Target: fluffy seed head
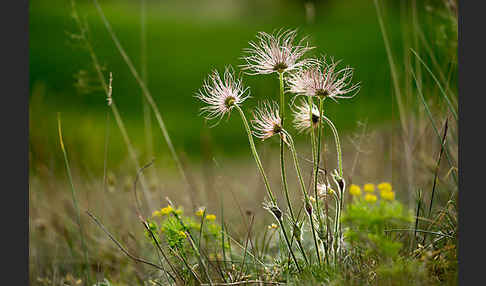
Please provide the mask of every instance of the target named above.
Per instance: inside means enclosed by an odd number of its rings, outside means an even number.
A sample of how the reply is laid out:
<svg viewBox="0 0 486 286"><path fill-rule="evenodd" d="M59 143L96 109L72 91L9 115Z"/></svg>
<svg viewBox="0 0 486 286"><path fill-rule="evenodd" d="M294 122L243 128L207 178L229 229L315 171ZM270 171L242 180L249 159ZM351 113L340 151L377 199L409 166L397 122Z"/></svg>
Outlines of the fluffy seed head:
<svg viewBox="0 0 486 286"><path fill-rule="evenodd" d="M285 78L290 92L295 94L323 98L327 98L328 97L335 100L337 98L351 98L359 91L360 83L351 84L354 70L348 66L337 71L337 66L340 61L335 62L331 57L330 62L327 62L325 57L323 57L322 61L316 61L316 63L307 69L301 69L295 73L290 74ZM351 92L355 92L351 95L344 95Z"/></svg>
<svg viewBox="0 0 486 286"><path fill-rule="evenodd" d="M311 131L311 127L316 128L320 120L320 116L319 111L316 105L312 103L312 118L310 115L310 106L307 100L301 100L299 105L297 105L293 110L294 118L293 122L296 129L299 133L305 132L309 133Z"/></svg>
<svg viewBox="0 0 486 286"><path fill-rule="evenodd" d="M251 75L260 74L268 74L276 72L281 73L291 71L308 65L313 61L309 59L299 59L307 52L314 47L309 47L307 43L302 42L306 39L301 39L298 43L294 44L297 33L297 30L280 30L271 35L264 32L259 32L257 35L257 42L250 41L249 43L251 47L244 50L248 55L242 58L247 64L240 66L245 70L249 70Z"/></svg>
<svg viewBox="0 0 486 286"><path fill-rule="evenodd" d="M243 87L241 79L237 79L231 66L226 66L224 73L223 78L220 77L218 71L214 70L205 81L202 87L195 97L209 105L201 108L201 114L205 116L206 119L211 120L217 118L221 119L225 114L229 113L234 106L242 104L249 96L248 88Z"/></svg>
<svg viewBox="0 0 486 286"><path fill-rule="evenodd" d="M276 134L281 134L283 129L282 128L281 119L279 115L279 110L278 105L274 102L265 102L255 109L253 113L254 119L253 118L252 123L254 130L254 135L258 138L264 140L271 137Z"/></svg>

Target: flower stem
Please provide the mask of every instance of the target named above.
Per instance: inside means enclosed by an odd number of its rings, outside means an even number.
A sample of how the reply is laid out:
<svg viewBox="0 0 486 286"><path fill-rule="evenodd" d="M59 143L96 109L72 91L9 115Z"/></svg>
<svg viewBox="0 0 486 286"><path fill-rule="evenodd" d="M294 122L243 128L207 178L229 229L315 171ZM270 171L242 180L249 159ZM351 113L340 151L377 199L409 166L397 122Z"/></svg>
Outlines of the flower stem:
<svg viewBox="0 0 486 286"><path fill-rule="evenodd" d="M288 237L286 232L285 227L281 218L277 220L278 221L281 227L287 245L290 253L299 272L303 271L302 270L299 265L291 247Z"/></svg>
<svg viewBox="0 0 486 286"><path fill-rule="evenodd" d="M320 227L322 224L321 213L319 203L317 186L318 184L318 178L320 161L321 141L322 125L319 119L318 126L318 130L317 139L315 143L314 160L314 192L316 199L316 212L318 220ZM320 119L323 115L323 99L319 99L319 111ZM310 105L310 113L312 117L312 105ZM319 264L321 263L319 258Z"/></svg>
<svg viewBox="0 0 486 286"><path fill-rule="evenodd" d="M284 129L284 133L287 137L289 144L288 144L292 154L296 171L298 176L299 181L301 185L301 189L305 199L305 203L311 205L310 201L305 185L298 160L297 152L296 151L294 142L291 136ZM317 256L319 261L320 261L320 257L318 243L313 220L311 215L308 215L311 226Z"/></svg>
<svg viewBox="0 0 486 286"><path fill-rule="evenodd" d="M294 214L289 195L288 190L288 186L286 176L284 156L285 144L283 136L280 136L280 159L281 173L282 183L290 214L293 224L296 223ZM279 72L280 94L280 104L279 109L282 129L284 129L285 108L284 85L283 76L283 72Z"/></svg>
<svg viewBox="0 0 486 286"><path fill-rule="evenodd" d="M276 201L272 192L267 178L260 159L256 149L251 131L247 120L242 109L237 105L234 105L239 112L241 116L243 122L248 135L249 142L251 151L256 162L257 166L264 181L265 186L268 194L272 202L272 203L276 204Z"/></svg>
<svg viewBox="0 0 486 286"><path fill-rule="evenodd" d="M337 156L337 161L339 173L340 178L341 177L343 177L342 162L342 157L340 141L339 136L337 130L335 126L330 119L323 115L322 116L322 117L331 128L332 131L334 136L336 146Z"/></svg>

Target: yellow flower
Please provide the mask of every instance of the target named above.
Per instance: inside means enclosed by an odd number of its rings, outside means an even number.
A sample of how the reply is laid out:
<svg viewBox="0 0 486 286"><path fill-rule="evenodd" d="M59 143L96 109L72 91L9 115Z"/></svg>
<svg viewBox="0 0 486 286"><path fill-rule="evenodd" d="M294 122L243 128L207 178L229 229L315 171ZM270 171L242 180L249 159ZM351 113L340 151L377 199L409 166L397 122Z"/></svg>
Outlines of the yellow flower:
<svg viewBox="0 0 486 286"><path fill-rule="evenodd" d="M364 185L363 188L365 192L370 192L368 193L374 192L375 188L374 184L368 183Z"/></svg>
<svg viewBox="0 0 486 286"><path fill-rule="evenodd" d="M169 205L166 207L161 209L160 214L163 215L167 215L174 211L174 209Z"/></svg>
<svg viewBox="0 0 486 286"><path fill-rule="evenodd" d="M161 215L160 211L157 210L152 213L152 217L156 217L161 216Z"/></svg>
<svg viewBox="0 0 486 286"><path fill-rule="evenodd" d="M269 228L267 229L277 229L278 227L279 226L274 223L273 223L267 227Z"/></svg>
<svg viewBox="0 0 486 286"><path fill-rule="evenodd" d="M206 219L210 221L214 221L216 218L217 217L213 214L208 214L210 215L206 215Z"/></svg>
<svg viewBox="0 0 486 286"><path fill-rule="evenodd" d="M180 231L178 232L181 237L186 238L187 238L187 236L185 232L184 231Z"/></svg>
<svg viewBox="0 0 486 286"><path fill-rule="evenodd" d="M390 201L394 200L395 196L395 193L392 191L381 191L380 194L381 198L385 199L386 200Z"/></svg>
<svg viewBox="0 0 486 286"><path fill-rule="evenodd" d="M390 183L386 182L381 182L383 183L378 184L378 186L377 186L379 190L383 192L384 191L392 191L392 187Z"/></svg>
<svg viewBox="0 0 486 286"><path fill-rule="evenodd" d="M350 194L354 196L360 196L361 194L361 189L358 185L352 184L351 183L350 190Z"/></svg>
<svg viewBox="0 0 486 286"><path fill-rule="evenodd" d="M370 203L374 203L378 200L377 199L376 195L370 194L366 194L364 198L365 198L365 201Z"/></svg>
<svg viewBox="0 0 486 286"><path fill-rule="evenodd" d="M198 209L195 214L196 214L196 216L202 217L204 215L205 209L206 208L202 207Z"/></svg>
<svg viewBox="0 0 486 286"><path fill-rule="evenodd" d="M316 202L316 200L313 196L309 196L309 200L312 202Z"/></svg>

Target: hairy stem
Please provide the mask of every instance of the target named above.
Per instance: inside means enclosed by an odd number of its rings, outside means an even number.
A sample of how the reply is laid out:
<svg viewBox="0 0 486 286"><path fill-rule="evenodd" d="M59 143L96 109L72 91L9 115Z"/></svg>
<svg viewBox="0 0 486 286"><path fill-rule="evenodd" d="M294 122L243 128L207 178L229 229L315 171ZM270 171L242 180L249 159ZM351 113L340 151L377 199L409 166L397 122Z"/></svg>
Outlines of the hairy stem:
<svg viewBox="0 0 486 286"><path fill-rule="evenodd" d="M293 157L294 163L298 177L305 200L306 204L310 204L310 201L307 193L305 187L305 183L304 183L300 167L298 162L298 158L294 142L290 134L284 130L283 131L283 132L287 139L289 148L291 151ZM308 262L306 255L300 243L300 238L296 239L299 243L300 248L306 262ZM315 232L313 232L314 238L315 243L317 244L316 235L315 237Z"/></svg>
<svg viewBox="0 0 486 286"><path fill-rule="evenodd" d="M252 133L245 115L242 109L237 105L233 106L238 110L240 114L246 130L247 131L250 147L255 160L262 177L263 177L267 192L272 202L276 206L277 204L275 198L272 192L267 178L265 173L260 159L255 146ZM283 222L281 218L277 218L280 225L286 241L287 246L296 265L299 271L301 271L300 267L294 254L291 247Z"/></svg>
<svg viewBox="0 0 486 286"><path fill-rule="evenodd" d="M342 154L339 136L337 130L335 126L330 119L325 116L322 113L322 117L331 128L332 131L334 136L336 148L337 156L337 160L339 175L341 177L343 177L342 162Z"/></svg>
<svg viewBox="0 0 486 286"><path fill-rule="evenodd" d="M276 201L272 192L266 175L264 170L260 159L255 146L252 133L245 115L243 111L238 105L234 105L235 107L239 112L241 116L246 131L248 136L251 151L261 175L264 181L265 186L268 194L272 202L272 203L276 204Z"/></svg>
<svg viewBox="0 0 486 286"><path fill-rule="evenodd" d="M292 223L296 223L295 218L290 199L288 191L288 187L287 183L285 167L284 154L285 144L284 139L281 135L280 140L280 159L281 173L282 183L290 213L292 221ZM283 130L284 128L285 106L284 87L283 76L283 72L279 73L280 93L280 105L279 109L281 121L281 126Z"/></svg>

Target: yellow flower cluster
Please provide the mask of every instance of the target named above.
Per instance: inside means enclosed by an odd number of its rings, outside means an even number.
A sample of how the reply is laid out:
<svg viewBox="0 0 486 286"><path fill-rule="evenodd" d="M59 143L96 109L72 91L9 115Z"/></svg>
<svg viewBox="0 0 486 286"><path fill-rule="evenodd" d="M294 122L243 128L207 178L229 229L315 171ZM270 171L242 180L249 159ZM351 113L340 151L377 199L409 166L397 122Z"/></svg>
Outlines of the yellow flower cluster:
<svg viewBox="0 0 486 286"><path fill-rule="evenodd" d="M168 206L161 209L162 210L157 210L152 213L153 218L154 217L158 217L161 216L168 215L173 212L178 213L178 214L182 212L180 209L176 210L174 210L172 206L168 205Z"/></svg>
<svg viewBox="0 0 486 286"><path fill-rule="evenodd" d="M369 194L366 194L364 198L366 202L371 203L375 203L377 200L377 196L373 194L367 193Z"/></svg>
<svg viewBox="0 0 486 286"><path fill-rule="evenodd" d="M278 225L274 223L273 223L267 227L269 228L267 229L277 229L278 227Z"/></svg>
<svg viewBox="0 0 486 286"><path fill-rule="evenodd" d="M390 183L386 182L385 182L378 184L378 189L381 191L392 191L392 187Z"/></svg>
<svg viewBox="0 0 486 286"><path fill-rule="evenodd" d="M352 184L351 183L350 190L350 194L354 196L360 196L361 194L361 189L358 185Z"/></svg>
<svg viewBox="0 0 486 286"><path fill-rule="evenodd" d="M395 194L392 190L392 187L390 183L385 182L378 184L378 188L380 191L380 195L383 199L391 201L394 200L395 196Z"/></svg>
<svg viewBox="0 0 486 286"><path fill-rule="evenodd" d="M364 185L363 188L365 192L370 193L374 192L375 190L375 185L370 183L368 183Z"/></svg>
<svg viewBox="0 0 486 286"><path fill-rule="evenodd" d="M214 221L216 218L217 217L213 214L208 214L207 216L206 214L206 219L210 221Z"/></svg>
<svg viewBox="0 0 486 286"><path fill-rule="evenodd" d="M179 235L184 238L187 238L187 234L183 231L179 231Z"/></svg>
<svg viewBox="0 0 486 286"><path fill-rule="evenodd" d="M391 184L387 182L383 182L379 184L378 183L377 187L380 192L380 197L385 200L389 201L393 201L395 198L395 194L392 190ZM363 187L364 192L366 193L364 197L365 201L370 203L374 203L377 201L377 197L374 193L375 189L375 185L371 183L366 183ZM361 196L361 187L355 184L351 184L349 190L350 194L355 197Z"/></svg>

